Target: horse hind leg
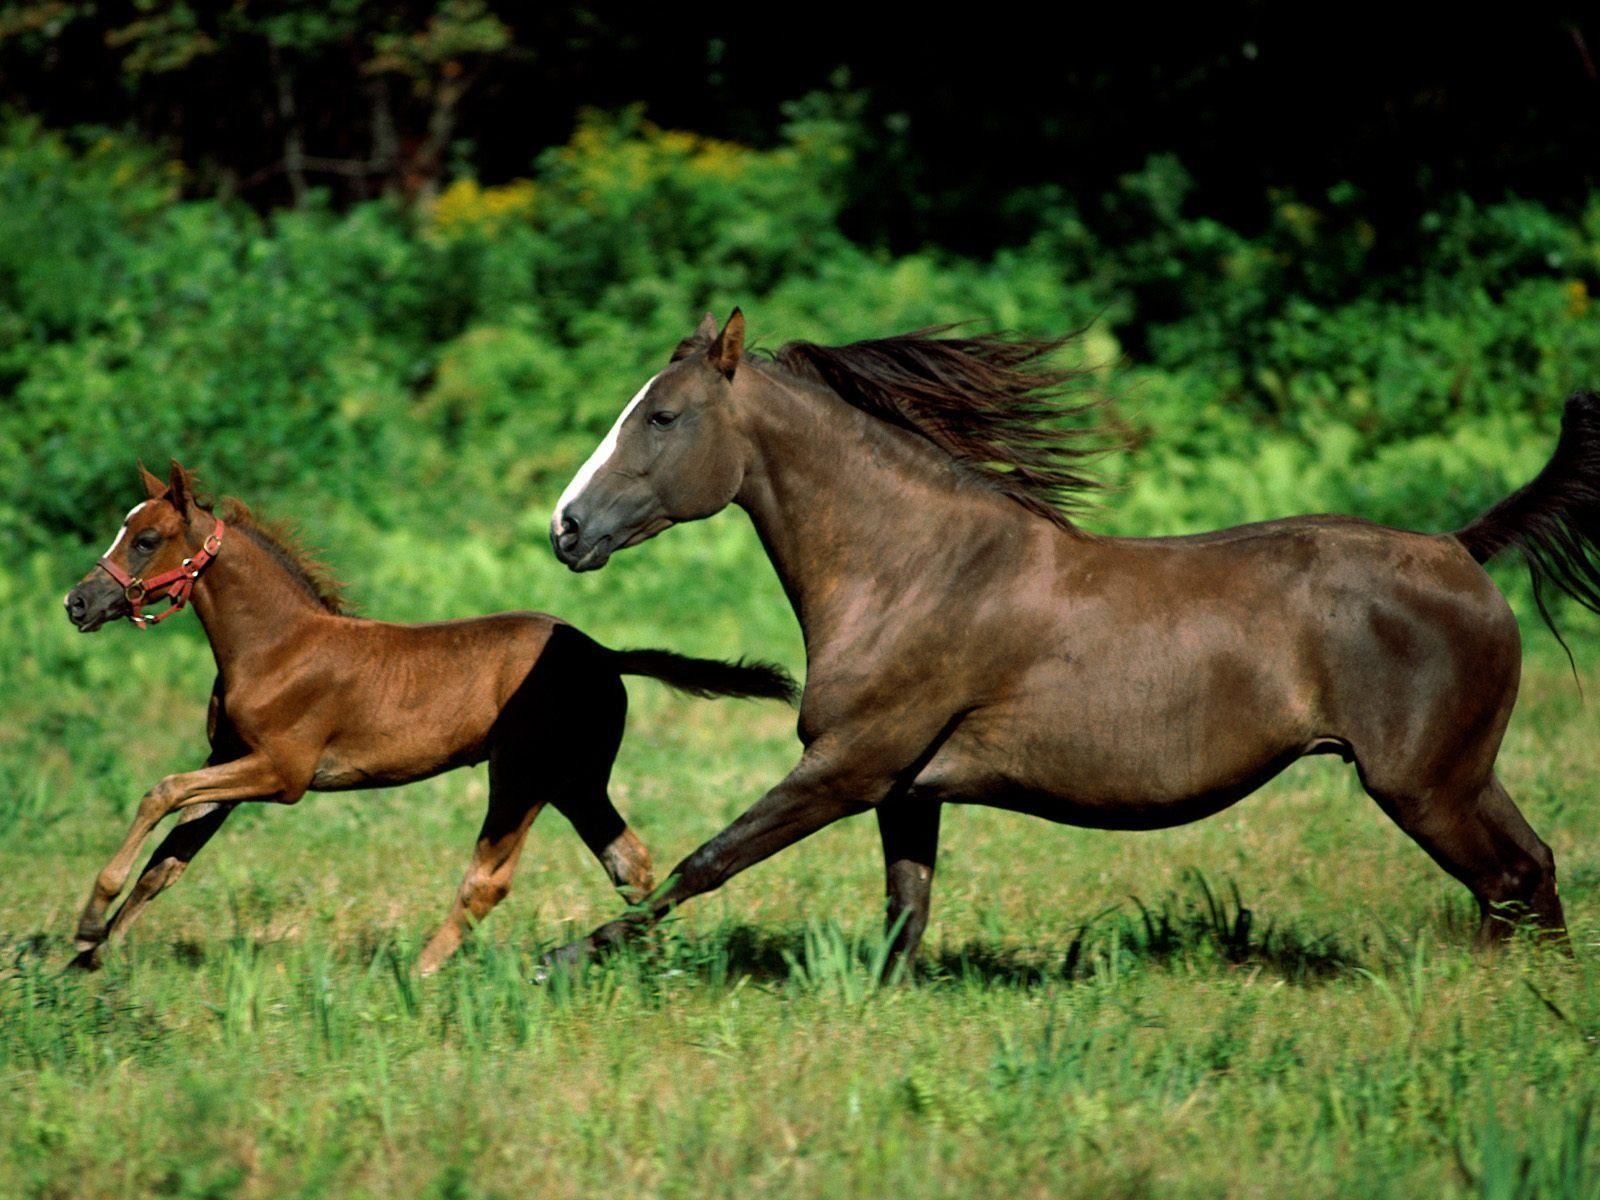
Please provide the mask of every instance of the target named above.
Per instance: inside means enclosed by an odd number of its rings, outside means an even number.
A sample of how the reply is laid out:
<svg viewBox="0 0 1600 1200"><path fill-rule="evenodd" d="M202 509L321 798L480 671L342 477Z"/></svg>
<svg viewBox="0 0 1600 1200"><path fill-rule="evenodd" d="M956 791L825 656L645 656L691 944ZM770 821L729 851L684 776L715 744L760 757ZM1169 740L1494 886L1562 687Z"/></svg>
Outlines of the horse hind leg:
<svg viewBox="0 0 1600 1200"><path fill-rule="evenodd" d="M423 950L416 969L425 976L434 972L454 953L472 927L481 922L510 891L512 878L530 829L545 801L534 796L531 778L519 762L520 754L497 745L489 755L489 804L469 866L447 916Z"/></svg>
<svg viewBox="0 0 1600 1200"><path fill-rule="evenodd" d="M626 692L617 674L597 671L581 650L551 645L495 723L489 757L490 806L470 864L448 916L423 951L417 969L424 975L434 972L457 949L467 933L507 895L532 822L547 801L569 820L630 902L648 895L654 884L649 851L618 814L607 794L610 771L620 746L626 712Z"/></svg>
<svg viewBox="0 0 1600 1200"><path fill-rule="evenodd" d="M880 804L877 814L885 864L886 890L886 935L892 938L885 966L886 978L910 967L915 961L930 914L932 885L937 855L941 809L939 802L913 796Z"/></svg>
<svg viewBox="0 0 1600 1200"><path fill-rule="evenodd" d="M1529 921L1547 932L1565 938L1565 919L1557 891L1554 855L1524 818L1492 771L1486 779L1468 785L1413 789L1367 784L1369 791L1389 815L1448 872L1469 888L1480 906L1479 945L1505 941L1519 922Z"/></svg>
<svg viewBox="0 0 1600 1200"><path fill-rule="evenodd" d="M610 776L621 745L627 717L628 695L622 679L593 641L558 628L519 696L514 716L529 738L548 746L548 761L561 767L556 786L551 790L550 802L570 823L630 905L641 900L654 889L653 865L649 851L617 811L609 797Z"/></svg>

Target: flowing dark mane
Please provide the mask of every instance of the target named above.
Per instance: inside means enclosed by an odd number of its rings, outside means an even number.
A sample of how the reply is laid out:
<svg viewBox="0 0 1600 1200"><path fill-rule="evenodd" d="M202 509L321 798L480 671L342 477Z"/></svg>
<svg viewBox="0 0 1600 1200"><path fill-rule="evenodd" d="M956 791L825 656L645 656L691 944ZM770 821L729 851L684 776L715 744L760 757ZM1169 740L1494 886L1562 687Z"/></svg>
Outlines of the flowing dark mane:
<svg viewBox="0 0 1600 1200"><path fill-rule="evenodd" d="M854 407L925 438L979 478L1033 512L1067 528L1073 528L1065 513L1083 507L1083 494L1102 485L1084 469L1084 461L1102 451L1104 431L1097 427L1064 427L1062 420L1094 410L1095 403L1063 400L1064 388L1085 373L1051 366L1046 360L1075 334L1049 339L1029 339L993 334L965 337L944 337L953 327L947 325L836 347L791 341L771 356L779 367L829 388Z"/></svg>
<svg viewBox="0 0 1600 1200"><path fill-rule="evenodd" d="M349 610L342 587L327 568L300 546L291 528L281 523L264 524L242 501L229 497L221 502L220 514L231 530L244 533L269 553L302 588L328 612L348 616Z"/></svg>

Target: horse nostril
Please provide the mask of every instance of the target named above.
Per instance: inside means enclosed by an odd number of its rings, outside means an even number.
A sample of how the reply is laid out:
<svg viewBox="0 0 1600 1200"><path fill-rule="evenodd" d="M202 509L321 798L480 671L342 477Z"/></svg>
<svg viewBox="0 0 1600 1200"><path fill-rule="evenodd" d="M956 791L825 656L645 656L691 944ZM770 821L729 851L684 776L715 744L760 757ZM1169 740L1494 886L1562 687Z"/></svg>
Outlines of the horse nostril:
<svg viewBox="0 0 1600 1200"><path fill-rule="evenodd" d="M576 546L579 540L580 530L579 522L575 519L568 517L561 520L558 532L557 539L559 548L565 551L570 551Z"/></svg>
<svg viewBox="0 0 1600 1200"><path fill-rule="evenodd" d="M81 616L86 608L86 602L80 594L74 593L69 593L64 602L69 615L76 616Z"/></svg>

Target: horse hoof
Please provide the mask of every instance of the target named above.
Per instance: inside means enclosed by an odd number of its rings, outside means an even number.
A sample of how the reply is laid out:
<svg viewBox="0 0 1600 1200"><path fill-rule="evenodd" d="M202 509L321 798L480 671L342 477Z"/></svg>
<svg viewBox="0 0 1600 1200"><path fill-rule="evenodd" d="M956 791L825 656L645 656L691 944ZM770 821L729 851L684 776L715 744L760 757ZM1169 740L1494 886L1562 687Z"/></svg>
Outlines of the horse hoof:
<svg viewBox="0 0 1600 1200"><path fill-rule="evenodd" d="M79 953L68 963L68 970L88 973L97 971L101 968L101 964L97 946L85 948L79 946Z"/></svg>
<svg viewBox="0 0 1600 1200"><path fill-rule="evenodd" d="M534 983L541 985L548 983L557 973L572 973L587 960L590 954L590 947L586 939L567 944L544 955L530 977Z"/></svg>

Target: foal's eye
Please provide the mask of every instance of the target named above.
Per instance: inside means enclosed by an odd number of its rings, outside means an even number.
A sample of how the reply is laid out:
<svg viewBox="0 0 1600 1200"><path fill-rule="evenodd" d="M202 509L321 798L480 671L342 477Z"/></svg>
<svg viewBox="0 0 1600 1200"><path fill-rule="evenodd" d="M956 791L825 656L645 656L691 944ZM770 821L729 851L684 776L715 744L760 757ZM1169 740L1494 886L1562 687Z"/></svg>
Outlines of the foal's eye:
<svg viewBox="0 0 1600 1200"><path fill-rule="evenodd" d="M159 543L161 539L158 535L152 532L145 532L137 537L134 543L137 549L147 552L154 549Z"/></svg>
<svg viewBox="0 0 1600 1200"><path fill-rule="evenodd" d="M655 428L662 429L669 427L679 418L677 413L663 410L652 413L648 419L651 426Z"/></svg>

